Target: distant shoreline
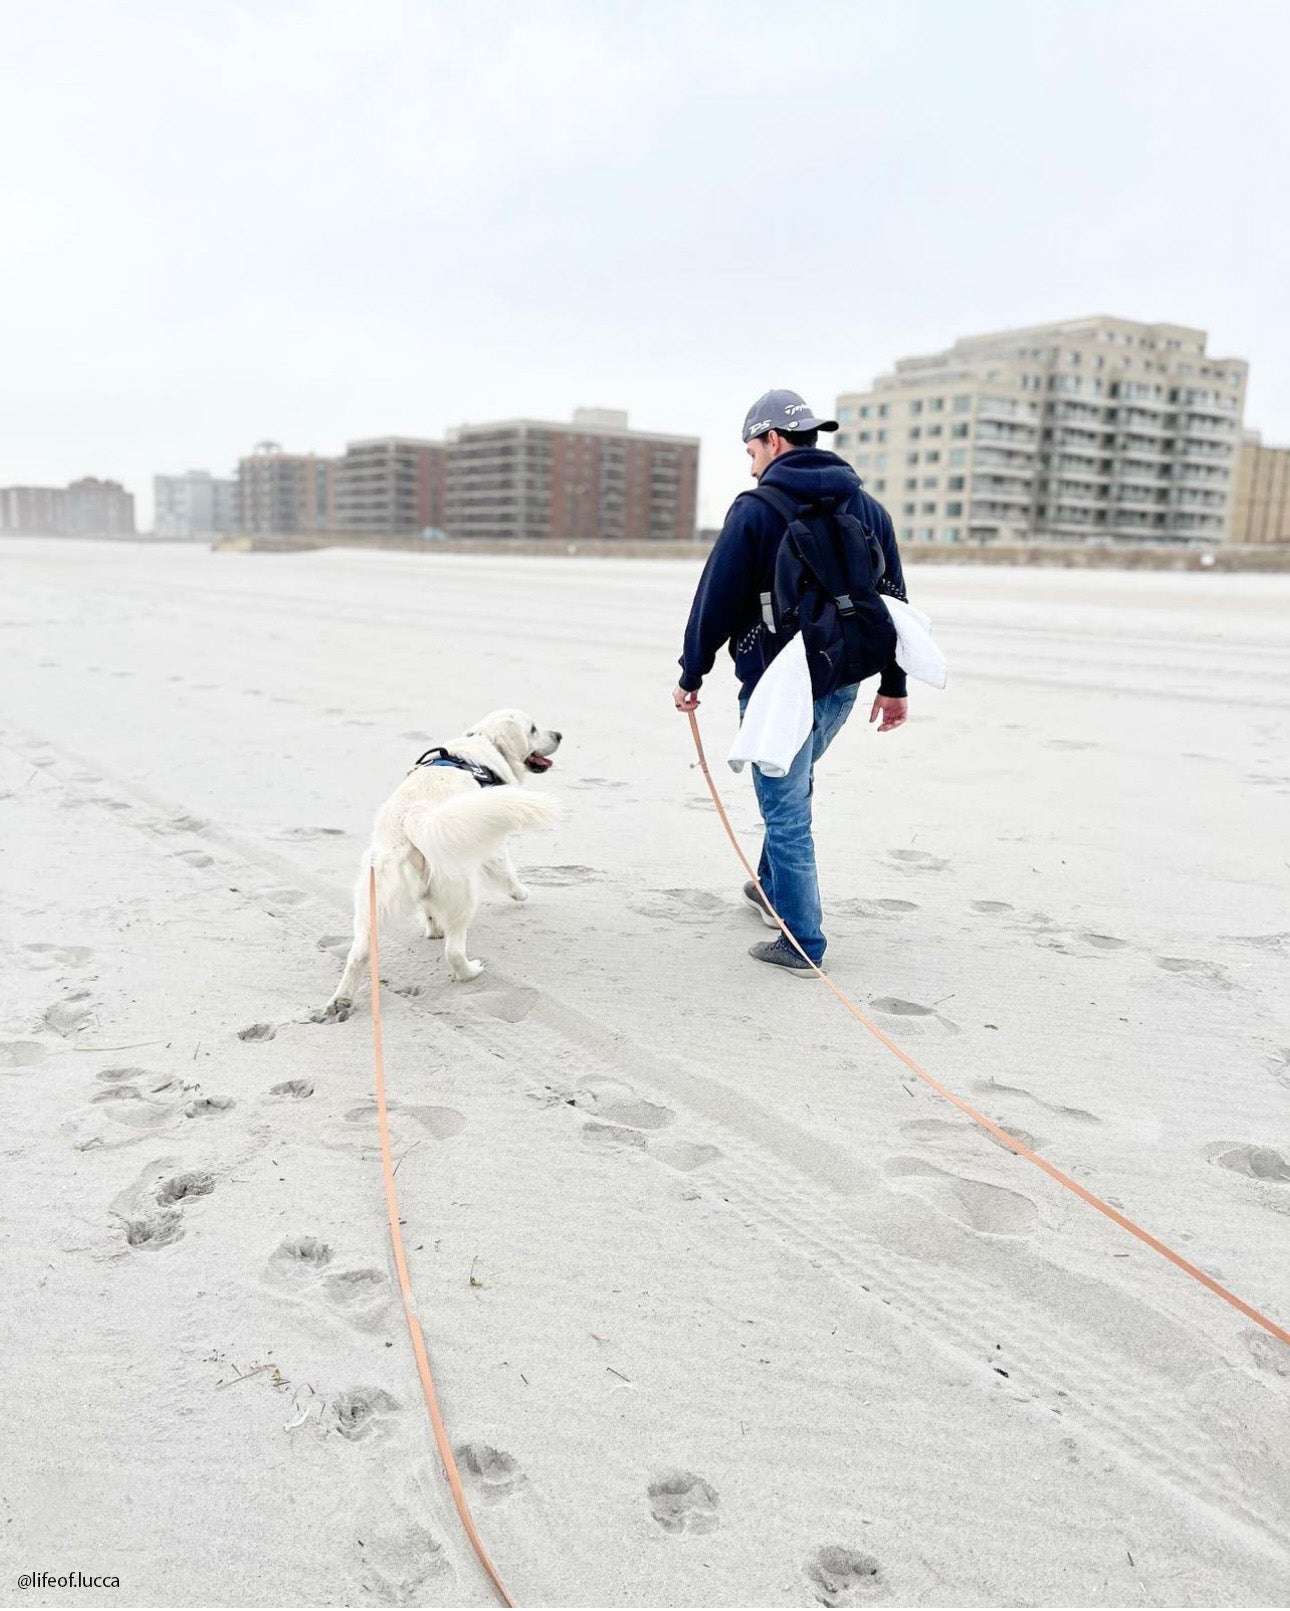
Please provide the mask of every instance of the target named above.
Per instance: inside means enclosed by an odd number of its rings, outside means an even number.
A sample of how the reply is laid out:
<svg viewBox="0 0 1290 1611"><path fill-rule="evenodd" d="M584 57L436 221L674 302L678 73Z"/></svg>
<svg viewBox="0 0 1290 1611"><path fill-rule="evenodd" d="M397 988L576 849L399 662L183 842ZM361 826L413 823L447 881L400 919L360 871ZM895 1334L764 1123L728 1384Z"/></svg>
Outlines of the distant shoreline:
<svg viewBox="0 0 1290 1611"><path fill-rule="evenodd" d="M1010 566L1031 568L1290 573L1290 544L1247 546L1086 545L1035 542L1022 544L967 544L903 543L901 557L910 565ZM335 533L299 534L232 534L221 537L159 538L146 535L29 536L29 540L47 542L70 541L133 543L140 546L206 546L224 553L296 553L331 547L389 550L439 555L614 559L705 559L710 546L703 542L591 542L446 539L432 542L406 535L370 536ZM23 538L29 534L3 533L4 537Z"/></svg>

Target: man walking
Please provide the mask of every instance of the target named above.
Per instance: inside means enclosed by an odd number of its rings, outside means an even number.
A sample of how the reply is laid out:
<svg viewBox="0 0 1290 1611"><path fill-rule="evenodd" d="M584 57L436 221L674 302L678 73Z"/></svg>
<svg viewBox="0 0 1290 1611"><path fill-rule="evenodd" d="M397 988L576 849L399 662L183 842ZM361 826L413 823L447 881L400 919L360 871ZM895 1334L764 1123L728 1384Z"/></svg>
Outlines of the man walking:
<svg viewBox="0 0 1290 1611"><path fill-rule="evenodd" d="M772 502L745 493L734 501L702 573L686 628L679 683L672 693L677 710L686 714L699 706L698 691L722 643L728 641L740 687L741 717L758 680L779 648L767 631L763 601L773 593L776 558L789 521ZM860 686L854 682L815 699L813 729L784 777L770 777L754 766L754 785L766 832L757 875L767 897L811 961L818 965L826 951L812 833L811 804L814 766L850 714ZM853 469L835 454L817 448L818 433L838 430L837 421L818 419L797 393L781 389L768 392L749 409L742 432L754 480L800 507L825 496L877 537L886 566L877 588L903 601L906 596L894 533L888 512L865 492ZM906 679L891 650L869 718L884 733L902 726L907 718ZM806 974L812 970L781 934L749 948L756 960ZM769 927L779 928L758 897L756 884L747 882L743 892Z"/></svg>

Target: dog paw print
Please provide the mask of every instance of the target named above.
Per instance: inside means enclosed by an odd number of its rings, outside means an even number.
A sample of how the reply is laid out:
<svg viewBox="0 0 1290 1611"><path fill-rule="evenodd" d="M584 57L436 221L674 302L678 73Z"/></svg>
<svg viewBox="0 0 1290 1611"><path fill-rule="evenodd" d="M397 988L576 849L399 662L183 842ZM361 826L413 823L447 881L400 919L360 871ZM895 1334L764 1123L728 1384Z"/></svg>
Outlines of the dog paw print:
<svg viewBox="0 0 1290 1611"><path fill-rule="evenodd" d="M649 1484L647 1491L653 1518L665 1531L676 1534L688 1532L703 1533L714 1530L718 1524L718 1495L711 1485L692 1473L678 1470L662 1474Z"/></svg>

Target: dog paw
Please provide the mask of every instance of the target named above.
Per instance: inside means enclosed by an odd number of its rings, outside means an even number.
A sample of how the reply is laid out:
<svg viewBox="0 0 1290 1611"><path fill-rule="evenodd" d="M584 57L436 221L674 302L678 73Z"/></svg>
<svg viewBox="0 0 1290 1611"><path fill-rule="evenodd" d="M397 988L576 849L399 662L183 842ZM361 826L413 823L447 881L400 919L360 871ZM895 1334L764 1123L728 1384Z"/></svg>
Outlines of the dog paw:
<svg viewBox="0 0 1290 1611"><path fill-rule="evenodd" d="M484 962L469 959L465 959L463 963L452 965L453 978L458 982L468 982L478 976L483 971Z"/></svg>
<svg viewBox="0 0 1290 1611"><path fill-rule="evenodd" d="M347 1021L353 1010L353 1003L349 998L333 998L325 1007L310 1014L311 1021L315 1023L337 1023Z"/></svg>
<svg viewBox="0 0 1290 1611"><path fill-rule="evenodd" d="M508 891L511 899L517 902L526 902L530 897L530 890L525 886L518 883Z"/></svg>

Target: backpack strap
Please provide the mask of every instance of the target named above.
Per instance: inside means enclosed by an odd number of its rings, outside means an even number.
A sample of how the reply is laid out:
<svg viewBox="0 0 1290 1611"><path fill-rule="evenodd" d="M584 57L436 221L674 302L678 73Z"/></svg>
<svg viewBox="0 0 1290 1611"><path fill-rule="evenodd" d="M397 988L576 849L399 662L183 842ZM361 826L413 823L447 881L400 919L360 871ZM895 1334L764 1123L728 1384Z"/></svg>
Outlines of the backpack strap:
<svg viewBox="0 0 1290 1611"><path fill-rule="evenodd" d="M740 495L758 499L776 511L786 521L786 529L797 520L800 504L780 489L760 485ZM777 631L773 605L773 591L760 593L760 600L762 623L768 633L774 636Z"/></svg>

